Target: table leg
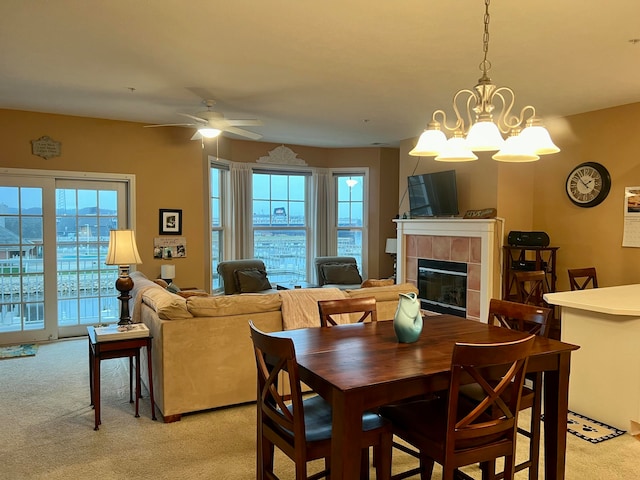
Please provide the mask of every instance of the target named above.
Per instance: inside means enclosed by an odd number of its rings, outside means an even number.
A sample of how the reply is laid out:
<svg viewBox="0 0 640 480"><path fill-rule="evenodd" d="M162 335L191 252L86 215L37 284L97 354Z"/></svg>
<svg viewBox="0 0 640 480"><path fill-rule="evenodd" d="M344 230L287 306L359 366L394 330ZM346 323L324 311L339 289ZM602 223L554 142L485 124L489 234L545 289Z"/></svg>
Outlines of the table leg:
<svg viewBox="0 0 640 480"><path fill-rule="evenodd" d="M94 356L90 337L89 339L89 373L90 395L90 406L94 406L94 398L93 381L94 383L93 376L93 358Z"/></svg>
<svg viewBox="0 0 640 480"><path fill-rule="evenodd" d="M101 411L100 404L101 406L100 395L100 356L99 352L95 352L93 356L93 393L94 415L94 430L98 430L101 423Z"/></svg>
<svg viewBox="0 0 640 480"><path fill-rule="evenodd" d="M150 398L152 416L152 420L156 420L155 408L154 395L153 385L152 362L152 341L150 338L147 343L147 350L148 372L148 378Z"/></svg>
<svg viewBox="0 0 640 480"><path fill-rule="evenodd" d="M129 377L130 394L130 398L129 402L133 404L133 356L129 356L129 373L130 373Z"/></svg>
<svg viewBox="0 0 640 480"><path fill-rule="evenodd" d="M360 472L362 421L363 405L362 398L357 395L346 396L341 392L334 392L332 404L333 411L332 430L331 464L332 480L351 480L360 478Z"/></svg>
<svg viewBox="0 0 640 480"><path fill-rule="evenodd" d="M141 389L140 374L140 349L137 349L135 356L136 360L135 362L136 378L135 402L135 417L139 419L139 401ZM131 361L131 356L130 359Z"/></svg>
<svg viewBox="0 0 640 480"><path fill-rule="evenodd" d="M550 480L563 480L565 473L566 442L567 432L568 398L570 363L570 351L558 355L558 371L544 371L544 407L545 423L544 427L545 479Z"/></svg>

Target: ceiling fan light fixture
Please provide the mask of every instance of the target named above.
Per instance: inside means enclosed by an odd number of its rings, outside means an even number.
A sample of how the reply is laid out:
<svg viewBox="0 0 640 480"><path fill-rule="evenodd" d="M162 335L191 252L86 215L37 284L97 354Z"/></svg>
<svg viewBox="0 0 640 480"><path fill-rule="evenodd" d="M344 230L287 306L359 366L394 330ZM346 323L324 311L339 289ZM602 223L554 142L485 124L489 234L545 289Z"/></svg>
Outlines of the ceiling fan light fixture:
<svg viewBox="0 0 640 480"><path fill-rule="evenodd" d="M204 128L199 128L198 131L203 137L208 138L214 138L220 135L222 131L218 129L207 127L202 127Z"/></svg>

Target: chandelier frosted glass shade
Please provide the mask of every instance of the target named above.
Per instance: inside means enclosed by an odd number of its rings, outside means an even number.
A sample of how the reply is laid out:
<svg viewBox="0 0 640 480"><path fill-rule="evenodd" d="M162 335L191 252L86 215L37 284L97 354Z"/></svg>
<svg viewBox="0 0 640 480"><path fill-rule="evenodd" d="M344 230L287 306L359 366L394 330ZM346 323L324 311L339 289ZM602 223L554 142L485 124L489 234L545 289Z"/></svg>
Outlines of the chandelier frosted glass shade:
<svg viewBox="0 0 640 480"><path fill-rule="evenodd" d="M479 121L472 125L467 135L466 139L467 147L473 151L491 151L500 150L505 142L501 135L501 134L497 125L491 121Z"/></svg>
<svg viewBox="0 0 640 480"><path fill-rule="evenodd" d="M409 155L416 156L436 156L446 147L447 139L445 134L440 130L438 126L430 124L429 128L422 133L415 147L409 153Z"/></svg>
<svg viewBox="0 0 640 480"><path fill-rule="evenodd" d="M465 162L479 159L467 146L465 139L461 136L455 136L447 140L445 148L435 158L436 161L451 162Z"/></svg>
<svg viewBox="0 0 640 480"><path fill-rule="evenodd" d="M532 121L527 122L528 126L523 130L520 136L525 143L531 147L536 154L541 155L551 154L559 152L560 150L553 142L546 128L541 123L529 125Z"/></svg>
<svg viewBox="0 0 640 480"><path fill-rule="evenodd" d="M502 149L492 156L493 159L497 161L517 163L526 162L530 162L539 160L539 155L535 154L533 150L527 147L527 144L523 140L520 135L512 135L505 141Z"/></svg>

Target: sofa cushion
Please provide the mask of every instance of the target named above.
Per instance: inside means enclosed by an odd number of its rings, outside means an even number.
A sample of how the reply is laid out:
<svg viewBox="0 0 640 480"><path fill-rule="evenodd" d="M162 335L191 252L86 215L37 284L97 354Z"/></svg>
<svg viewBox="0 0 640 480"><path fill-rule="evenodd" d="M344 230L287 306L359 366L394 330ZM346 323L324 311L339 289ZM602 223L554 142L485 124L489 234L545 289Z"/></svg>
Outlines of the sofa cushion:
<svg viewBox="0 0 640 480"><path fill-rule="evenodd" d="M188 310L185 299L164 289L151 287L141 290L142 301L157 312L159 318L166 320L189 318L193 316Z"/></svg>
<svg viewBox="0 0 640 480"><path fill-rule="evenodd" d="M399 297L399 293L404 293L413 292L418 293L418 289L411 283L405 283L397 285L364 288L351 290L346 290L347 295L352 298L365 297L375 297L377 302L390 301L397 301Z"/></svg>
<svg viewBox="0 0 640 480"><path fill-rule="evenodd" d="M326 284L361 284L362 279L358 271L357 265L351 264L326 264L321 267Z"/></svg>
<svg viewBox="0 0 640 480"><path fill-rule="evenodd" d="M236 279L237 289L242 293L253 293L271 289L271 285L267 277L266 271L253 268L249 269L237 270L234 272Z"/></svg>
<svg viewBox="0 0 640 480"><path fill-rule="evenodd" d="M368 279L364 281L363 281L361 285L362 288L376 287L389 286L394 285L395 283L394 279Z"/></svg>
<svg viewBox="0 0 640 480"><path fill-rule="evenodd" d="M189 297L186 301L188 311L195 317L219 317L275 311L281 310L281 301L280 294L253 294L225 295L205 297Z"/></svg>

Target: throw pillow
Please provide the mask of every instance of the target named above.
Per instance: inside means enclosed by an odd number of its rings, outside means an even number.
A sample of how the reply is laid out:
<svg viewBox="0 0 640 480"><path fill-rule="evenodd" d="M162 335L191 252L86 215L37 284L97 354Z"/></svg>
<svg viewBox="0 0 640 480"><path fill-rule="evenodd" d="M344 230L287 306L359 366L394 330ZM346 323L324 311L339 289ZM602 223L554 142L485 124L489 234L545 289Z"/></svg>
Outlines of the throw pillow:
<svg viewBox="0 0 640 480"><path fill-rule="evenodd" d="M323 275L327 284L361 284L362 279L355 264L326 264L322 266Z"/></svg>
<svg viewBox="0 0 640 480"><path fill-rule="evenodd" d="M361 287L363 288L374 287L378 287L394 285L395 281L392 279L367 279L362 283Z"/></svg>
<svg viewBox="0 0 640 480"><path fill-rule="evenodd" d="M236 277L237 289L242 293L253 293L271 289L272 287L268 280L266 271L255 269L248 269L244 270L236 270L234 273Z"/></svg>

